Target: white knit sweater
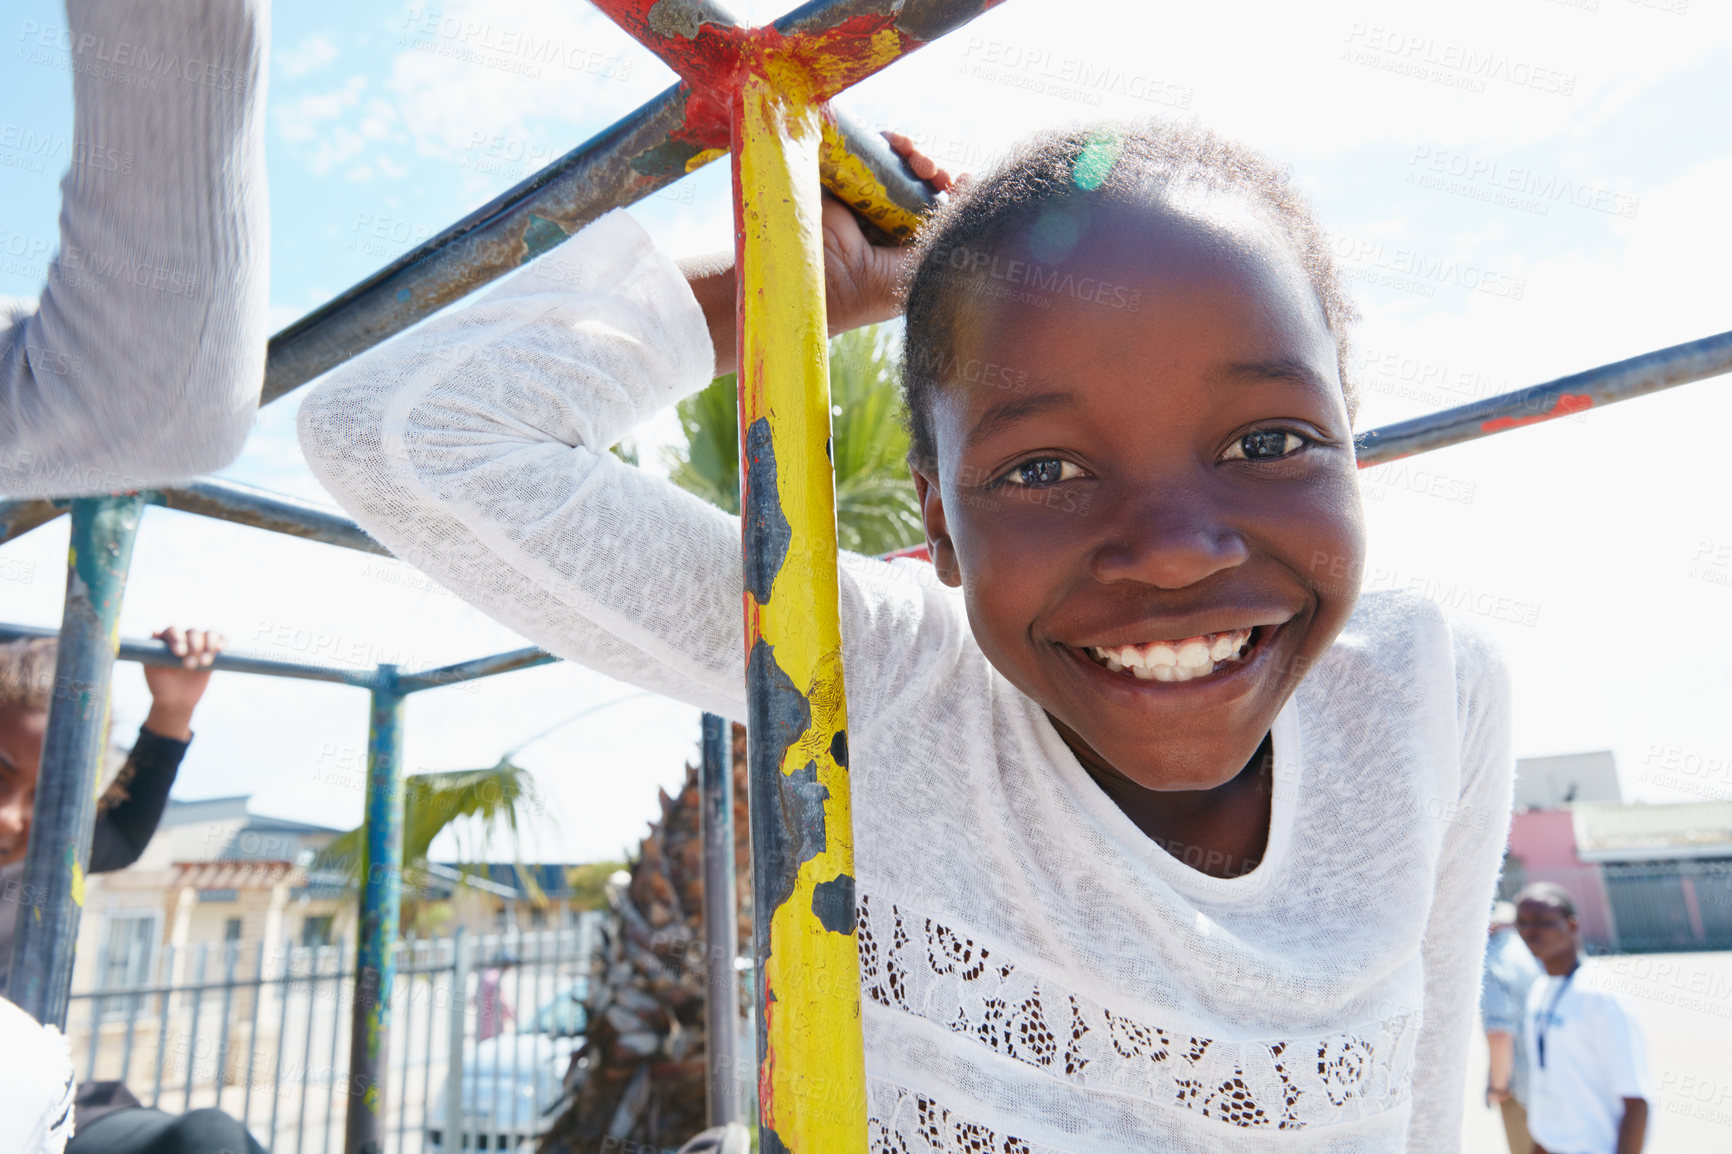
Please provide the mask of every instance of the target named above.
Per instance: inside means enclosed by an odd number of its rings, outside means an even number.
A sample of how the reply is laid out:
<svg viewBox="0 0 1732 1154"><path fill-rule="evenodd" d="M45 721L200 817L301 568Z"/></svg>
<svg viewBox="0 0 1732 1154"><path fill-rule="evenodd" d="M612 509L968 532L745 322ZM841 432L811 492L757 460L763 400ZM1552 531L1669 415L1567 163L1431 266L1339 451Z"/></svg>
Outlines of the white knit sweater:
<svg viewBox="0 0 1732 1154"><path fill-rule="evenodd" d="M1457 1151L1468 1039L1475 1017L1484 929L1511 805L1510 710L1504 668L1483 641L1415 598L1367 595L1339 641L1302 684L1276 722L1271 842L1258 868L1231 880L1203 875L1157 847L1095 786L1036 705L1001 677L974 643L959 596L922 564L843 556L841 606L850 724L869 1106L875 1151ZM733 518L611 456L605 448L643 419L708 382L713 356L703 317L677 270L626 215L617 212L459 310L334 371L303 404L300 435L313 470L351 513L391 549L549 650L630 682L731 717L744 716L740 529Z"/></svg>
<svg viewBox="0 0 1732 1154"><path fill-rule="evenodd" d="M40 70L44 83L62 82L48 66L71 66L74 122L55 253L40 300L0 298L0 497L51 497L113 492L173 482L222 467L239 454L257 408L267 347L268 211L262 131L270 0L68 0L67 28L28 26L8 50L8 67Z"/></svg>

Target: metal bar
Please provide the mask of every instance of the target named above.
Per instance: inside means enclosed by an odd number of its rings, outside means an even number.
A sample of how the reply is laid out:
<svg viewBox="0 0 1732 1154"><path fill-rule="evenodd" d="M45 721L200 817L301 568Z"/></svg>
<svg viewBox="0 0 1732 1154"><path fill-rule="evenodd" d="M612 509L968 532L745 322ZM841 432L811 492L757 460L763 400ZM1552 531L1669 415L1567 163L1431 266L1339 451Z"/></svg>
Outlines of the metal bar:
<svg viewBox="0 0 1732 1154"><path fill-rule="evenodd" d="M398 1047L402 1056L399 1065L399 1078L396 1092L399 1102L398 1121L396 1129L398 1150L401 1154L405 1143L409 1057L411 1047L413 1024L412 1006L413 1002L414 978L410 975L401 988L401 1014L402 1032ZM418 970L413 960L417 942L405 943L400 942L396 944L399 954L406 950L411 956L411 975Z"/></svg>
<svg viewBox="0 0 1732 1154"><path fill-rule="evenodd" d="M387 557L391 553L343 515L302 500L228 480L204 477L144 494L154 504L180 511L232 522L300 538L334 544Z"/></svg>
<svg viewBox="0 0 1732 1154"><path fill-rule="evenodd" d="M254 974L247 1039L248 1046L246 1070L244 1082L242 1124L244 1128L250 1124L250 1113L257 1045L257 1032L260 1004L263 1000L264 940L256 943Z"/></svg>
<svg viewBox="0 0 1732 1154"><path fill-rule="evenodd" d="M167 1028L172 994L166 991L158 998L159 1016L151 1105L154 1109L160 1101L165 1054ZM166 967L170 976L168 982L172 983L175 970L176 948L171 943L159 961L157 980L161 982L161 970Z"/></svg>
<svg viewBox="0 0 1732 1154"><path fill-rule="evenodd" d="M190 1111L196 1067L198 1030L204 996L202 985L204 981L209 943L200 943L195 964L195 986L199 987L197 992L189 992L192 1008L189 1029L187 1070L181 1107L182 1112Z"/></svg>
<svg viewBox="0 0 1732 1154"><path fill-rule="evenodd" d="M375 671L338 668L271 660L224 653L218 655L209 668L215 671L243 673L335 682L370 689L376 678ZM124 639L119 642L115 660L165 667L178 667L180 662L162 641L147 639ZM29 638L58 636L58 631L49 628L14 624L0 624L0 642Z"/></svg>
<svg viewBox="0 0 1732 1154"><path fill-rule="evenodd" d="M310 952L308 971L308 999L306 1039L303 1050L303 1064L296 1125L296 1153L302 1154L305 1145L306 1131L305 1117L311 1068L311 1058L318 993L321 986L320 963L324 947L315 946Z"/></svg>
<svg viewBox="0 0 1732 1154"><path fill-rule="evenodd" d="M712 100L724 98L732 72L738 67L743 29L735 14L716 0L686 0L672 13L673 6L652 0L596 0L596 6L677 72L686 83Z"/></svg>
<svg viewBox="0 0 1732 1154"><path fill-rule="evenodd" d="M889 147L881 136L860 126L838 108L830 107L822 123L823 143L818 157L822 184L890 240L901 241L912 239L925 212L937 204L936 196L924 182L912 179L903 161Z"/></svg>
<svg viewBox="0 0 1732 1154"><path fill-rule="evenodd" d="M734 960L737 952L737 909L732 751L727 720L707 712L702 716L701 831L704 876L703 903L706 997L706 1063L708 1126L717 1127L739 1120L737 1071L739 1000Z"/></svg>
<svg viewBox="0 0 1732 1154"><path fill-rule="evenodd" d="M87 1008L89 1012L89 1044L83 1081L93 1081L100 1034L100 1027L105 1007L106 997L100 994L91 1000ZM97 965L98 982L99 986L106 978L112 946L112 942L108 942L99 950Z"/></svg>
<svg viewBox="0 0 1732 1154"><path fill-rule="evenodd" d="M491 1023L495 1038L502 1031L503 1023L505 974L497 962L505 950L505 933L490 936L494 946L488 953L488 968L495 972ZM490 1125L497 1123L501 1087L500 1072L502 1057L499 1046L495 1045L493 1049L490 1083L493 1095L485 1113ZM509 899L506 904L507 913L513 912ZM486 970L482 980L486 981ZM478 1029L478 1041L485 1040L480 1038Z"/></svg>
<svg viewBox="0 0 1732 1154"><path fill-rule="evenodd" d="M234 987L234 975L239 953L239 941L224 942L225 989L223 993L220 1030L217 1047L216 1085L216 1108L221 1109L223 1092L226 1084L230 1020Z"/></svg>
<svg viewBox="0 0 1732 1154"><path fill-rule="evenodd" d="M294 947L290 944L283 946L284 956L279 993L279 1026L272 1082L273 1086L269 1138L266 1149L277 1150L278 1116L284 1091L283 1062L293 970Z"/></svg>
<svg viewBox="0 0 1732 1154"><path fill-rule="evenodd" d="M529 951L526 941L526 933L515 923L515 916L512 927L516 946L508 951L516 959L512 1002L513 1022L510 1028L514 1035L521 1027L526 1006L523 996L523 982L525 973L529 968ZM521 1049L514 1041L511 1047L512 1056L510 1086L514 1089L519 1086ZM508 1100L509 1106L508 1127L515 1133L520 1096L513 1092ZM532 1128L536 1114L533 1096L528 1109L529 1123Z"/></svg>
<svg viewBox="0 0 1732 1154"><path fill-rule="evenodd" d="M1551 382L1371 430L1356 437L1361 468L1423 452L1719 375L1732 370L1724 333L1604 365ZM174 488L151 498L156 503L267 529L276 515L297 516L288 506L300 505L323 518L327 528L296 535L383 555L389 554L352 522L324 510L228 482L205 478L196 483L201 494L234 489L234 500L182 500ZM856 194L856 184L865 178L845 170L828 137L821 155L827 185L880 227L895 227L897 208L870 208ZM0 545L59 515L67 503L27 500L0 501ZM857 129L849 137L848 150L882 176L895 204L902 207L917 195L895 177L881 157L870 159L877 147L871 135Z"/></svg>
<svg viewBox="0 0 1732 1154"><path fill-rule="evenodd" d="M436 994L440 969L438 965L439 943L435 938L430 950L433 961L428 973L428 993L423 1040L421 1051L423 1072L419 1133L422 1137L417 1147L425 1153L427 1132L431 1124L431 1075L437 999Z"/></svg>
<svg viewBox="0 0 1732 1154"><path fill-rule="evenodd" d="M197 984L177 984L155 985L146 984L137 986L116 987L101 991L92 991L72 995L71 1002L99 998L113 998L125 994L136 994L145 995L163 993L180 993L220 991L230 987L227 983L216 981ZM258 984L254 979L234 981L233 988L242 989Z"/></svg>
<svg viewBox="0 0 1732 1154"><path fill-rule="evenodd" d="M1594 368L1538 385L1366 432L1356 439L1358 465L1362 468L1557 418L1732 371L1732 335L1730 331Z"/></svg>
<svg viewBox="0 0 1732 1154"><path fill-rule="evenodd" d="M326 1110L323 1130L324 1138L323 1153L329 1154L335 1110L335 1091L337 1083L337 1070L336 1063L338 1054L343 1000L344 959L347 953L345 939L340 937L336 949L331 955L333 970L331 1043L326 1072L327 1093Z"/></svg>
<svg viewBox="0 0 1732 1154"><path fill-rule="evenodd" d="M902 57L964 25L1002 0L813 0L775 20L770 27L786 41L785 55L804 70L812 85L811 98L822 102L877 72Z"/></svg>
<svg viewBox="0 0 1732 1154"><path fill-rule="evenodd" d="M31 900L19 908L9 984L12 1000L41 1023L64 1029L107 733L110 682L115 654L117 623L143 503L136 497L98 497L73 501L70 549L60 639L21 893Z"/></svg>
<svg viewBox="0 0 1732 1154"><path fill-rule="evenodd" d="M446 1116L441 1149L447 1152L464 1150L468 1144L464 1124L463 1080L464 1052L467 1018L467 987L471 952L464 927L458 925L453 938L453 968L452 987L448 1011L447 1065L445 1091L446 1101Z"/></svg>
<svg viewBox="0 0 1732 1154"><path fill-rule="evenodd" d="M388 1060L392 994L396 965L395 949L399 928L403 818L402 782L404 695L396 689L396 666L387 664L379 666L380 685L373 690L371 703L362 887L351 1020L351 1037L344 1149L349 1154L380 1154L388 1124L385 1097L389 1074Z"/></svg>
<svg viewBox="0 0 1732 1154"><path fill-rule="evenodd" d="M128 999L128 1014L124 1037L120 1072L118 1078L123 1084L129 1080L131 1059L135 1040L137 1016L143 1000L142 995L131 995ZM135 959L146 949L146 942L136 938L129 944L127 972L133 974Z"/></svg>
<svg viewBox="0 0 1732 1154"><path fill-rule="evenodd" d="M784 37L815 38L831 55L844 56L851 51L869 55L862 64L875 63L874 67L843 82L843 73L832 73L832 77L844 88L885 66L893 60L964 25L1003 0L812 0L773 21L771 26ZM850 41L880 37L887 31L894 33L897 43L893 49L883 45L855 45ZM827 98L840 88L834 88L819 94Z"/></svg>
<svg viewBox="0 0 1732 1154"><path fill-rule="evenodd" d="M561 659L537 647L529 647L462 662L416 674L398 676L397 693L406 694L555 662Z"/></svg>
<svg viewBox="0 0 1732 1154"><path fill-rule="evenodd" d="M268 403L546 251L610 209L636 203L717 155L688 124L688 90L676 84L572 151L277 334L270 343L262 401Z"/></svg>
<svg viewBox="0 0 1732 1154"><path fill-rule="evenodd" d="M851 808L838 593L833 476L827 454L830 420L818 172L821 133L817 109L752 70L742 80L733 109L734 179L739 312L741 470L754 883L760 1142L765 1152L863 1154L866 1149L863 1042L855 919Z"/></svg>

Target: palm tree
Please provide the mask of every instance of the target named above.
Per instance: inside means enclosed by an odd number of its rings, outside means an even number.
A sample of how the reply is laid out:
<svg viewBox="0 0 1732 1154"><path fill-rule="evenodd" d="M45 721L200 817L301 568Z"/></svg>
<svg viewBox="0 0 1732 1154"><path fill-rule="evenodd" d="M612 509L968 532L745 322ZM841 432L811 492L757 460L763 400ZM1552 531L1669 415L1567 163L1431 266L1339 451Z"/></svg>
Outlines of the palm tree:
<svg viewBox="0 0 1732 1154"><path fill-rule="evenodd" d="M587 1006L590 1032L567 1077L571 1103L543 1141L542 1154L592 1150L612 1139L623 1149L677 1145L704 1128L706 1107L704 1004L704 965L713 963L703 938L699 770L688 764L685 785L676 797L661 794L662 814L643 839L626 885L609 888L613 914L593 969ZM855 552L882 553L912 545L924 536L907 464L908 436L902 425L894 350L888 331L873 326L831 341L832 457L835 469L839 545ZM728 375L677 406L687 445L666 457L673 482L731 513L738 514L738 433L735 378ZM735 724L732 733L736 864L741 901L737 941L750 942L751 925L745 729Z"/></svg>
<svg viewBox="0 0 1732 1154"><path fill-rule="evenodd" d="M458 836L458 861L479 864L507 834L517 863L523 817L541 804L530 773L510 760L509 753L491 768L442 771L405 776L402 851L404 925L414 925L426 909L414 895L424 891L432 842L449 827ZM366 833L364 824L337 837L322 851L324 867L344 870L354 886L360 882ZM519 869L519 877L532 902L545 898L530 872Z"/></svg>
<svg viewBox="0 0 1732 1154"><path fill-rule="evenodd" d="M661 1149L682 1143L706 1124L705 966L710 963L701 916L703 891L699 770L688 763L685 782L676 796L660 793L661 811L630 865L630 882L608 886L612 912L594 960L586 1006L589 1031L567 1074L569 1106L542 1140L543 1154L569 1154L604 1149ZM731 730L736 872L749 879L750 853L746 795L746 735L742 725ZM750 941L751 917L749 886L743 885L735 940Z"/></svg>
<svg viewBox="0 0 1732 1154"><path fill-rule="evenodd" d="M867 554L885 553L917 543L924 537L918 507L907 470L908 434L902 423L895 352L889 329L872 325L834 338L830 344L830 381L833 419L832 453L835 475L839 547ZM729 374L676 406L687 445L667 452L670 479L680 486L733 514L739 513L737 393L736 377Z"/></svg>

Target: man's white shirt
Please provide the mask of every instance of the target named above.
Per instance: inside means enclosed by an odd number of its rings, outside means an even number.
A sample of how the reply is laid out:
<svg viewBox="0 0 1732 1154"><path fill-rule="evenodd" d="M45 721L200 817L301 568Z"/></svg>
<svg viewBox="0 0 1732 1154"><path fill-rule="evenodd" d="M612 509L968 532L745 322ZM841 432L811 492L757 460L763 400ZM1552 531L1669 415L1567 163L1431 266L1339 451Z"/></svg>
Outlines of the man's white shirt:
<svg viewBox="0 0 1732 1154"><path fill-rule="evenodd" d="M1618 995L1597 986L1591 967L1585 964L1570 979L1546 975L1535 982L1528 993L1524 1038L1529 1074L1528 1124L1533 1137L1552 1154L1615 1154L1625 1098L1652 1099L1645 1040L1639 1024Z"/></svg>

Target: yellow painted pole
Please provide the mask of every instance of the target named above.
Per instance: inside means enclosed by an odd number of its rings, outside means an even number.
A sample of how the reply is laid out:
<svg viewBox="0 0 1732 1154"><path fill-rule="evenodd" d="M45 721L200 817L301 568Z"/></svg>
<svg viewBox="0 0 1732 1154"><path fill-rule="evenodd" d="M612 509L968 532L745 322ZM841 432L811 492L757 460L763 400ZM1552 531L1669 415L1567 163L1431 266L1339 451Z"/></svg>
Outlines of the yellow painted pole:
<svg viewBox="0 0 1732 1154"><path fill-rule="evenodd" d="M850 794L839 611L819 182L820 115L798 72L767 61L746 71L734 99L733 142L739 298L740 406L751 809L753 819L760 1150L765 1154L866 1154L867 1142Z"/></svg>

